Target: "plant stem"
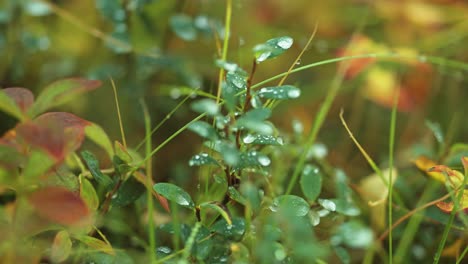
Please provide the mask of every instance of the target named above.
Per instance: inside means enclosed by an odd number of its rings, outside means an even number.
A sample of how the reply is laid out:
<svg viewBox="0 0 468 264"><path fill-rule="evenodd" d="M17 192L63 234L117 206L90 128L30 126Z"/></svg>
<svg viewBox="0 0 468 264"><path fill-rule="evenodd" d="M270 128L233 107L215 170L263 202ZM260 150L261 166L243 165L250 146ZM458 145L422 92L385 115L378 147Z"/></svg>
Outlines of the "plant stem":
<svg viewBox="0 0 468 264"><path fill-rule="evenodd" d="M230 28L232 12L232 0L227 0L226 3L225 25L224 32L224 39L222 53L221 59L222 61L226 61L227 57L228 47L230 35ZM218 87L216 99L216 102L219 103L221 97L222 85L225 71L223 67L221 67L219 72L218 81Z"/></svg>
<svg viewBox="0 0 468 264"><path fill-rule="evenodd" d="M122 139L123 146L124 146L126 150L127 147L126 140L123 125L121 115L118 98L117 94L117 90L113 79L111 78L110 78L114 94L114 98L115 100L118 117L120 130Z"/></svg>
<svg viewBox="0 0 468 264"><path fill-rule="evenodd" d="M153 253L156 249L155 229L153 215L154 207L153 203L152 190L152 158L148 158L146 165L146 178L147 204L148 224L148 228L149 248L148 252L150 261L150 263L155 263L157 259L157 254ZM146 156L150 156L152 146L151 129L151 118L149 114L147 106L142 98L140 102L142 106L144 116L145 130L145 139L146 137L145 152Z"/></svg>
<svg viewBox="0 0 468 264"><path fill-rule="evenodd" d="M392 226L392 209L393 201L392 203L393 191L393 160L395 140L395 132L397 113L397 108L399 95L397 92L394 96L394 98L391 116L390 132L389 141L389 174L388 197L388 226ZM389 248L389 263L392 264L393 262L393 244L392 229L389 229L388 250Z"/></svg>

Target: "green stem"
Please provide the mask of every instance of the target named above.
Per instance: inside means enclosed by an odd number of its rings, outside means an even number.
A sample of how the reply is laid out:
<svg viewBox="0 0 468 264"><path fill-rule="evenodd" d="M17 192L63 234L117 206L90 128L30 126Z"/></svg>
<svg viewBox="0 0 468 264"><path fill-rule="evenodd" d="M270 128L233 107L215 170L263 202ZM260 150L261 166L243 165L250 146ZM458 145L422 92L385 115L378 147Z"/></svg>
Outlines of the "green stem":
<svg viewBox="0 0 468 264"><path fill-rule="evenodd" d="M232 12L232 0L227 0L226 7L225 23L224 34L224 39L222 52L221 59L222 61L226 61L227 57L228 47L230 35L230 28ZM217 104L220 101L222 88L222 84L224 77L224 75L225 71L223 67L221 67L219 72L218 81L218 87L216 100Z"/></svg>
<svg viewBox="0 0 468 264"><path fill-rule="evenodd" d="M153 215L154 207L153 203L152 190L152 179L151 181L152 173L152 161L150 157L146 164L146 172L147 182L146 186L147 196L147 203L148 225L149 249L148 251L150 263L155 263L157 259L157 254L155 254L156 247L155 230ZM152 146L151 131L151 119L148 110L147 106L142 98L140 102L142 106L144 116L145 130L146 137L145 152L146 156L150 156Z"/></svg>
<svg viewBox="0 0 468 264"><path fill-rule="evenodd" d="M305 65L297 68L290 71L279 74L267 79L252 86L252 88L257 88L267 83L281 78L289 74L298 72L306 70L314 67L333 63L350 60L366 58L395 59L412 59L419 58L419 60L423 60L431 63L435 65L442 65L461 70L468 71L468 64L460 61L451 60L439 57L421 55L417 57L413 56L406 56L397 54L389 53L372 53L368 54L364 54L349 56L340 57L317 62Z"/></svg>
<svg viewBox="0 0 468 264"><path fill-rule="evenodd" d="M176 137L181 133L187 129L191 124L201 119L206 116L206 113L202 114L201 114L193 119L185 125L178 130L164 141L149 153L136 167L140 167L145 163L146 163L148 159L149 159L161 149Z"/></svg>
<svg viewBox="0 0 468 264"><path fill-rule="evenodd" d="M389 183L388 187L389 191L388 196L388 226L391 227L392 225L392 208L393 200L392 202L393 192L393 160L395 140L395 131L397 114L397 110L398 100L399 94L398 93L394 95L394 99L391 116L390 132L389 143ZM390 227L389 236L389 242L388 246L389 248L389 263L392 264L393 262L393 251L392 230Z"/></svg>

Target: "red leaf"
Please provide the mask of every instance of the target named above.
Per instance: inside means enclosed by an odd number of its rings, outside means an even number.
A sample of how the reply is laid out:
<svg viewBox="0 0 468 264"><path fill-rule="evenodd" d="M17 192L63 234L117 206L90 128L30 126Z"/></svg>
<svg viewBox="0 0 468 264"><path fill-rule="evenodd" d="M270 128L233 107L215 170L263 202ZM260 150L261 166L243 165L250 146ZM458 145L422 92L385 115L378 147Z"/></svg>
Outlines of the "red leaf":
<svg viewBox="0 0 468 264"><path fill-rule="evenodd" d="M23 113L25 113L33 103L34 101L34 96L31 91L25 88L17 87L13 87L11 88L7 88L3 90L8 96L14 100Z"/></svg>
<svg viewBox="0 0 468 264"><path fill-rule="evenodd" d="M375 52L375 48L376 44L372 40L365 36L361 35L357 35L351 39L349 45L345 48L338 50L337 55L340 57L359 55L364 54L371 53ZM340 63L340 67L345 67L344 75L346 79L352 79L360 73L365 69L377 60L374 58L362 58L358 59L353 59L350 61L344 61Z"/></svg>
<svg viewBox="0 0 468 264"><path fill-rule="evenodd" d="M67 155L73 152L80 147L84 137L84 128L91 123L89 122L69 113L61 112L50 112L40 116L34 120L23 123L17 126L16 130L19 137L23 139L27 143L33 146L38 147L46 151L57 160L60 161L64 159Z"/></svg>
<svg viewBox="0 0 468 264"><path fill-rule="evenodd" d="M35 191L29 195L29 201L40 216L48 220L64 225L83 225L90 221L90 212L85 203L80 197L80 196L63 187L45 187Z"/></svg>

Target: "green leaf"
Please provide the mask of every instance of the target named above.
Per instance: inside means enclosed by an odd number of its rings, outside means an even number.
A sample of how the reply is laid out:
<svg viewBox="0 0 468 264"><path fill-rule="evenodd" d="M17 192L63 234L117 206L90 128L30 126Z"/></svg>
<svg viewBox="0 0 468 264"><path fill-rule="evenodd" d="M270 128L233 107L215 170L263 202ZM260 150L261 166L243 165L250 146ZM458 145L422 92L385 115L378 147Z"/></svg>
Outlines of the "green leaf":
<svg viewBox="0 0 468 264"><path fill-rule="evenodd" d="M235 73L241 76L248 76L246 72L240 67L235 63L231 62L225 61L219 59L215 61L216 65L217 66L226 70L228 73L231 72Z"/></svg>
<svg viewBox="0 0 468 264"><path fill-rule="evenodd" d="M271 110L266 108L258 108L249 111L239 118L236 123L236 127L240 129L248 129L259 134L266 135L271 135L274 130L273 125L263 121L267 119L271 116Z"/></svg>
<svg viewBox="0 0 468 264"><path fill-rule="evenodd" d="M192 110L199 113L205 113L209 116L214 116L218 114L219 112L219 105L214 100L210 99L202 99L192 103L191 106Z"/></svg>
<svg viewBox="0 0 468 264"><path fill-rule="evenodd" d="M239 241L241 240L245 232L245 222L243 218L238 217L234 217L231 224L224 219L218 221L211 227L211 231L221 235L225 237L230 240Z"/></svg>
<svg viewBox="0 0 468 264"><path fill-rule="evenodd" d="M214 239L209 239L211 235L211 231L206 228L207 227L201 226L200 227L197 234L195 238L195 242L192 249L192 254L199 260L203 260L210 256L213 252L212 250L215 242Z"/></svg>
<svg viewBox="0 0 468 264"><path fill-rule="evenodd" d="M112 185L113 181L112 180L109 176L105 175L100 171L99 164L98 160L96 158L91 152L87 151L82 151L81 154L82 158L84 159L87 166L91 174L96 180L97 182L106 188L108 188Z"/></svg>
<svg viewBox="0 0 468 264"><path fill-rule="evenodd" d="M245 197L243 197L240 193L235 187L231 186L229 186L228 189L228 194L231 199L243 205L246 205L247 201Z"/></svg>
<svg viewBox="0 0 468 264"><path fill-rule="evenodd" d="M193 156L189 161L189 166L194 166L211 165L215 165L219 166L219 163L213 158L206 153L201 153Z"/></svg>
<svg viewBox="0 0 468 264"><path fill-rule="evenodd" d="M98 125L94 123L90 123L90 125L86 126L85 129L85 135L91 140L95 143L103 148L107 153L110 159L111 158L112 158L114 154L114 149L113 151L112 143L108 136L102 128Z"/></svg>
<svg viewBox="0 0 468 264"><path fill-rule="evenodd" d="M203 209L209 208L214 210L218 212L224 219L228 224L228 225L232 225L232 220L230 215L225 206L222 206L222 204L218 202L206 202L201 204L200 203L200 208Z"/></svg>
<svg viewBox="0 0 468 264"><path fill-rule="evenodd" d="M115 155L119 157L124 163L128 164L132 162L133 160L133 159L128 150L118 141L114 141L114 143Z"/></svg>
<svg viewBox="0 0 468 264"><path fill-rule="evenodd" d="M226 83L234 88L235 92L238 93L243 91L246 90L247 86L247 80L245 75L239 74L235 72L228 72L226 75Z"/></svg>
<svg viewBox="0 0 468 264"><path fill-rule="evenodd" d="M51 249L51 258L54 263L58 263L63 262L68 258L71 252L72 248L72 242L70 238L69 233L65 230L63 230L58 232L55 236Z"/></svg>
<svg viewBox="0 0 468 264"><path fill-rule="evenodd" d="M196 29L193 24L192 18L186 15L182 14L178 14L171 17L169 22L172 29L176 35L182 39L187 41L191 41L195 40L197 36L197 32Z"/></svg>
<svg viewBox="0 0 468 264"><path fill-rule="evenodd" d="M99 199L97 194L92 184L85 178L81 176L80 177L80 196L87 205L90 210L95 211L98 209L99 205Z"/></svg>
<svg viewBox="0 0 468 264"><path fill-rule="evenodd" d="M0 110L10 115L19 119L20 120L24 120L26 117L25 113L32 104L34 100L34 95L28 90L24 88L8 88L0 90Z"/></svg>
<svg viewBox="0 0 468 264"><path fill-rule="evenodd" d="M215 129L209 124L205 122L201 121L197 121L192 123L188 126L188 129L196 133L200 136L204 138L212 140L216 140L218 137L218 135Z"/></svg>
<svg viewBox="0 0 468 264"><path fill-rule="evenodd" d="M38 97L35 103L31 107L28 112L30 117L34 117L45 111L49 109L68 102L76 98L81 94L97 88L101 85L101 82L97 80L91 80L80 78L71 78L57 81L51 84L44 89Z"/></svg>
<svg viewBox="0 0 468 264"><path fill-rule="evenodd" d="M27 162L23 171L23 175L24 175L26 179L32 180L33 179L37 179L37 177L44 175L56 162L52 157L45 152L41 150L37 149L32 151Z"/></svg>
<svg viewBox="0 0 468 264"><path fill-rule="evenodd" d="M91 249L100 251L110 255L115 255L115 252L111 245L106 243L106 242L96 238L90 236L84 235L80 235L73 237L88 246Z"/></svg>
<svg viewBox="0 0 468 264"><path fill-rule="evenodd" d="M294 99L299 97L301 93L300 89L294 86L290 85L282 85L284 86L265 87L259 90L257 94L260 98L273 99L281 100L282 99Z"/></svg>
<svg viewBox="0 0 468 264"><path fill-rule="evenodd" d="M317 166L307 164L304 168L301 176L300 183L301 188L303 193L307 199L311 202L315 201L319 195L321 191L322 183L322 178L323 178L322 174L320 170Z"/></svg>
<svg viewBox="0 0 468 264"><path fill-rule="evenodd" d="M276 38L268 40L266 43L257 45L253 49L257 63L263 62L264 61L268 59L274 58L282 54L291 47L293 43L293 39L292 38L287 36L283 36L283 37Z"/></svg>
<svg viewBox="0 0 468 264"><path fill-rule="evenodd" d="M254 213L261 209L260 208L262 198L259 190L253 183L249 182L243 182L240 187L240 191L243 197L245 197L247 202L246 205L251 208Z"/></svg>
<svg viewBox="0 0 468 264"><path fill-rule="evenodd" d="M371 229L360 222L355 220L351 220L351 221L341 224L338 228L336 233L331 239L335 245L343 244L347 246L352 248L365 249L372 245L374 241L374 237L373 233Z"/></svg>
<svg viewBox="0 0 468 264"><path fill-rule="evenodd" d="M270 209L275 212L279 211L280 212L285 212L292 213L297 216L305 216L309 212L310 208L309 204L302 198L298 196L292 195L282 195L277 197L273 200L272 206L271 204Z"/></svg>
<svg viewBox="0 0 468 264"><path fill-rule="evenodd" d="M243 138L242 142L246 144L265 145L283 145L284 143L282 138L280 137L276 137L269 135L256 135L248 134Z"/></svg>
<svg viewBox="0 0 468 264"><path fill-rule="evenodd" d="M444 142L444 136L442 130L442 129L440 126L440 124L427 120L425 121L426 126L430 129L439 144L443 144Z"/></svg>
<svg viewBox="0 0 468 264"><path fill-rule="evenodd" d="M195 204L189 194L186 192L181 188L173 184L169 183L158 183L153 186L154 190L161 195L167 199L189 209L194 209Z"/></svg>
<svg viewBox="0 0 468 264"><path fill-rule="evenodd" d="M259 152L255 151L248 151L250 152L240 154L240 160L236 165L236 169L241 169L249 167L254 167L259 166L266 167L270 165L271 161L267 156Z"/></svg>
<svg viewBox="0 0 468 264"><path fill-rule="evenodd" d="M336 254L343 264L347 264L351 263L351 257L348 252L345 248L337 246L338 247L334 247L334 250Z"/></svg>
<svg viewBox="0 0 468 264"><path fill-rule="evenodd" d="M146 189L144 185L133 177L129 177L126 181L124 181L116 193L112 198L111 204L115 206L119 206L120 207L125 206L135 201L142 196Z"/></svg>

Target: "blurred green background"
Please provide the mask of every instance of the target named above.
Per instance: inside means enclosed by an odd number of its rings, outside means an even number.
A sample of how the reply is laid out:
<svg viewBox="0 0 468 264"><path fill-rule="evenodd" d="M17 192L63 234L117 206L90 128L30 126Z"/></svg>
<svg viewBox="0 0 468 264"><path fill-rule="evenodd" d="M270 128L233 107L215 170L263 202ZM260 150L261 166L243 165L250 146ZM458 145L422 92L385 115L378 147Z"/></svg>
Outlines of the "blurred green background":
<svg viewBox="0 0 468 264"><path fill-rule="evenodd" d="M449 131L451 142L468 142L468 124L466 118L468 93L467 71L441 63L434 65L424 63L424 56L433 56L468 63L468 5L466 1L446 0L375 0L330 0L326 1L296 0L234 0L228 60L237 63L249 71L253 57L252 48L268 39L285 35L291 36L295 41L292 49L279 58L262 64L258 67L254 83L287 70L304 47L316 24L319 30L302 58L299 66L339 56L354 34L381 48L392 50L402 49L417 56L421 63L377 62L385 71L382 76L367 69L353 78L346 78L319 137L329 150L331 163L344 168L351 177L361 177L372 171L351 143L338 118L339 109L343 108L351 128L367 151L379 162L386 159L390 108L370 94L369 89L378 94L388 81L386 77L393 77L397 86L411 98L413 103L409 109L402 109L397 124L397 157L402 165L410 162L411 151L418 151L418 146L429 149L434 147L434 139L424 120L440 124L442 131ZM0 87L29 87L36 95L47 84L66 77L79 76L103 80L103 87L59 110L71 112L101 125L113 139L119 139L120 135L110 79L115 81L123 114L123 121L130 146L134 146L144 138L143 118L139 99L143 98L149 106L153 124L163 119L183 98L184 89L198 89L215 93L218 70L215 64L223 37L225 1L213 0L174 1L170 0L101 0L65 1L3 0L0 4ZM284 103L276 109L275 118L281 129L290 131L293 118L299 120L307 131L337 71L337 64L327 64L291 75L287 81L301 88L303 93L299 100ZM158 153L155 159L156 171L154 176L158 181L172 177L185 184L190 182L187 161L201 142L187 131ZM186 103L154 136L155 145L160 143L194 116ZM14 120L2 114L0 118L0 133L14 126ZM361 54L375 51L363 48Z"/></svg>

